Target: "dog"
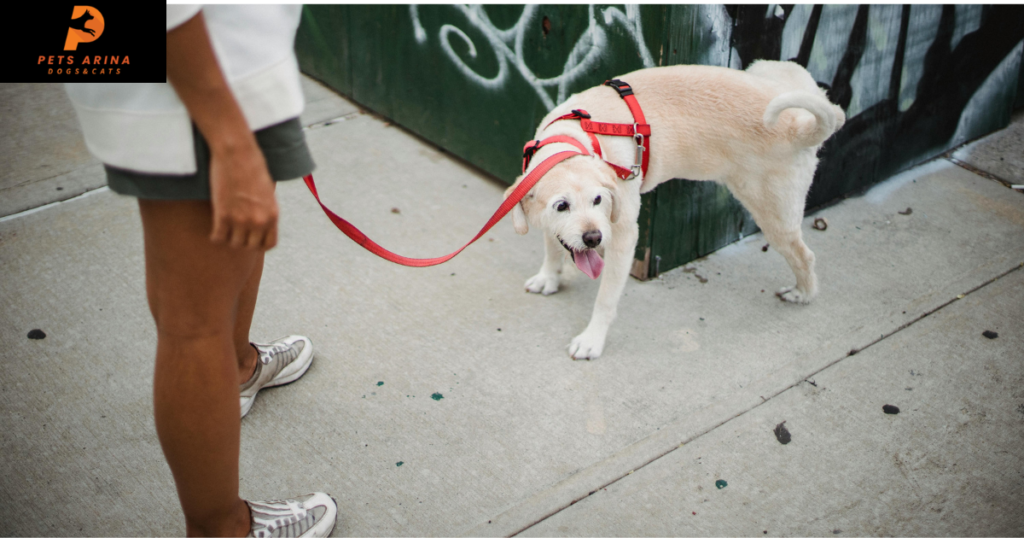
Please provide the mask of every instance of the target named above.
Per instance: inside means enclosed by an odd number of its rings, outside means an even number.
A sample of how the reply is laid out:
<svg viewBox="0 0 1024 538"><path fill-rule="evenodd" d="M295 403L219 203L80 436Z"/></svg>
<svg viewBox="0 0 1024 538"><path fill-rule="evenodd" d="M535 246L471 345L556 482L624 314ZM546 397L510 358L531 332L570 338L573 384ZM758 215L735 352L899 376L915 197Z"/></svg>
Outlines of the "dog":
<svg viewBox="0 0 1024 538"><path fill-rule="evenodd" d="M83 15L76 19L72 19L69 25L70 28L80 30L88 33L91 35L95 36L95 30L85 27L85 24L89 21L95 18L87 9Z"/></svg>
<svg viewBox="0 0 1024 538"><path fill-rule="evenodd" d="M540 271L525 282L526 291L546 295L558 292L563 260L568 250L578 268L592 278L603 275L589 325L568 346L572 359L596 359L602 354L607 334L630 271L637 241L640 195L673 178L723 183L750 213L772 247L783 255L796 276L796 284L776 293L784 301L806 305L818 292L814 254L802 240L801 227L805 202L818 162L817 153L823 143L846 122L844 113L801 65L795 63L761 60L742 70L708 66L674 66L643 69L618 77L630 85L651 129L648 170L641 179L622 180L599 157L579 155L564 160L547 172L511 212L515 232L526 235L531 225L543 231L546 252ZM569 135L589 148L592 143L578 121L554 121L573 110L588 110L594 121L633 124L634 120L626 104L611 87L599 86L573 95L547 115L536 132L537 141L556 135ZM637 145L632 137L596 135L606 161L627 167L634 162ZM569 147L562 142L540 147L527 169L506 192L506 196L545 158Z"/></svg>

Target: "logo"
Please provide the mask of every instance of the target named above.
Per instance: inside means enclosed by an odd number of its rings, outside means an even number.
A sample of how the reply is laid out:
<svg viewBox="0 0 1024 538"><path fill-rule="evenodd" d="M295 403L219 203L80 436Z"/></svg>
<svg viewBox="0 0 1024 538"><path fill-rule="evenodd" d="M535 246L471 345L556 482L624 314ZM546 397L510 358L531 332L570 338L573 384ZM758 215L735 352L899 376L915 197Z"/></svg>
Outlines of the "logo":
<svg viewBox="0 0 1024 538"><path fill-rule="evenodd" d="M64 47L64 51L76 51L79 43L89 43L97 40L102 34L104 30L105 24L104 18L101 12L92 6L82 6L76 5L73 9Z"/></svg>
<svg viewBox="0 0 1024 538"><path fill-rule="evenodd" d="M162 2L134 2L130 4L105 0L31 0L4 3L4 20L28 28L26 32L0 31L0 50L4 51L0 82L59 82L76 83L93 82L130 83L166 81L166 4Z"/></svg>

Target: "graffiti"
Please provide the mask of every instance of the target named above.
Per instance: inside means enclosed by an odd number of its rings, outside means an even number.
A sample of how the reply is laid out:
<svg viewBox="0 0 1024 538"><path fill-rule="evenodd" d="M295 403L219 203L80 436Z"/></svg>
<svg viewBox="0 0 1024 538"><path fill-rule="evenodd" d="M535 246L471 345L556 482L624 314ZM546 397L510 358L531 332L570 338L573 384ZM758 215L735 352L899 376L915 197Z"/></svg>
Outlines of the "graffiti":
<svg viewBox="0 0 1024 538"><path fill-rule="evenodd" d="M829 98L847 110L846 126L824 145L819 172L809 195L808 206L813 207L874 182L954 146L998 128L1010 112L1024 44L1024 13L1016 6L936 5L889 6L881 5L782 5L783 17L767 18L764 6L737 6L728 8L734 23L732 37L733 51L740 56L739 61L731 57L730 64L745 66L757 59L791 59L805 66L819 82L830 87Z"/></svg>
<svg viewBox="0 0 1024 538"><path fill-rule="evenodd" d="M532 28L539 5L527 5L515 24L505 29L497 28L490 20L483 6L452 6L461 12L471 26L484 35L498 63L497 73L490 77L481 75L466 63L453 48L452 42L458 40L464 44L471 59L478 58L477 46L463 30L453 24L443 24L438 32L438 38L442 51L453 64L467 79L488 90L498 90L505 87L513 69L530 85L546 108L550 110L567 98L570 85L588 73L608 50L607 27L620 26L629 36L636 48L644 67L653 67L655 63L652 54L644 42L639 6L631 4L625 6L625 12L612 6L599 11L593 4L588 7L588 27L572 47L559 75L548 78L539 78L525 61L524 43L528 27ZM419 19L418 6L412 4L409 8L416 42L422 46L428 42L428 36ZM554 88L554 97L549 91Z"/></svg>

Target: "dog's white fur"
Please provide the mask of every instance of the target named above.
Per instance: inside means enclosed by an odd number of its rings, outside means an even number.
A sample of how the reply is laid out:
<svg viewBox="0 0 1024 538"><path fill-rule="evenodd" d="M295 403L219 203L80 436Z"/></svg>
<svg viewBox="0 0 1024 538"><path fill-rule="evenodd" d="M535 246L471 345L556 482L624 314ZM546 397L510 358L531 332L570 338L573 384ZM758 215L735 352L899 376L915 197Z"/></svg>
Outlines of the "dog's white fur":
<svg viewBox="0 0 1024 538"><path fill-rule="evenodd" d="M845 123L845 115L841 108L832 104L805 69L792 62L758 61L743 71L707 66L675 66L645 69L618 77L630 84L651 128L649 173L641 180L621 181L597 156L570 157L550 170L511 213L516 233L526 234L530 225L544 230L545 257L539 272L525 282L526 291L548 295L558 290L565 247L581 253L589 248L581 238L586 231L600 231L605 262L604 273L590 323L569 345L569 354L576 359L593 359L600 356L631 267L638 236L640 195L673 178L721 182L749 211L771 245L782 254L796 275L796 286L781 289L778 296L788 302L807 303L818 293L813 252L803 243L800 226L805 202L818 161L816 154L822 143ZM589 148L591 143L576 120L549 122L574 109L586 109L597 122L634 123L627 106L612 88L599 86L575 95L546 115L535 135L538 140L560 134L572 136ZM623 167L632 164L636 145L632 138L597 135L606 159ZM567 144L551 144L541 149L532 159L530 170L552 154L569 148ZM562 201L569 209L557 210Z"/></svg>

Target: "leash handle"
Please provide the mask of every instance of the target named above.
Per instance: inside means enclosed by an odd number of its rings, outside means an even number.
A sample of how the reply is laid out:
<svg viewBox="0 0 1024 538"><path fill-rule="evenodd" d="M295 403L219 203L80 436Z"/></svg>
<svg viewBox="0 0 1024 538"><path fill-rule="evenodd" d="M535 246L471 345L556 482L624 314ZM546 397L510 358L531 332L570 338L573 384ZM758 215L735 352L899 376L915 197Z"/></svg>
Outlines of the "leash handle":
<svg viewBox="0 0 1024 538"><path fill-rule="evenodd" d="M428 267L441 264L453 258L481 237L508 213L552 167L568 158L583 154L573 151L562 151L546 159L525 177L512 193L507 197L479 232L472 239L459 249L447 255L435 258L411 258L399 255L388 250L376 243L353 225L332 211L321 202L311 173L303 178L306 185L327 216L336 227L351 239L368 251L384 259L401 265L413 267Z"/></svg>

